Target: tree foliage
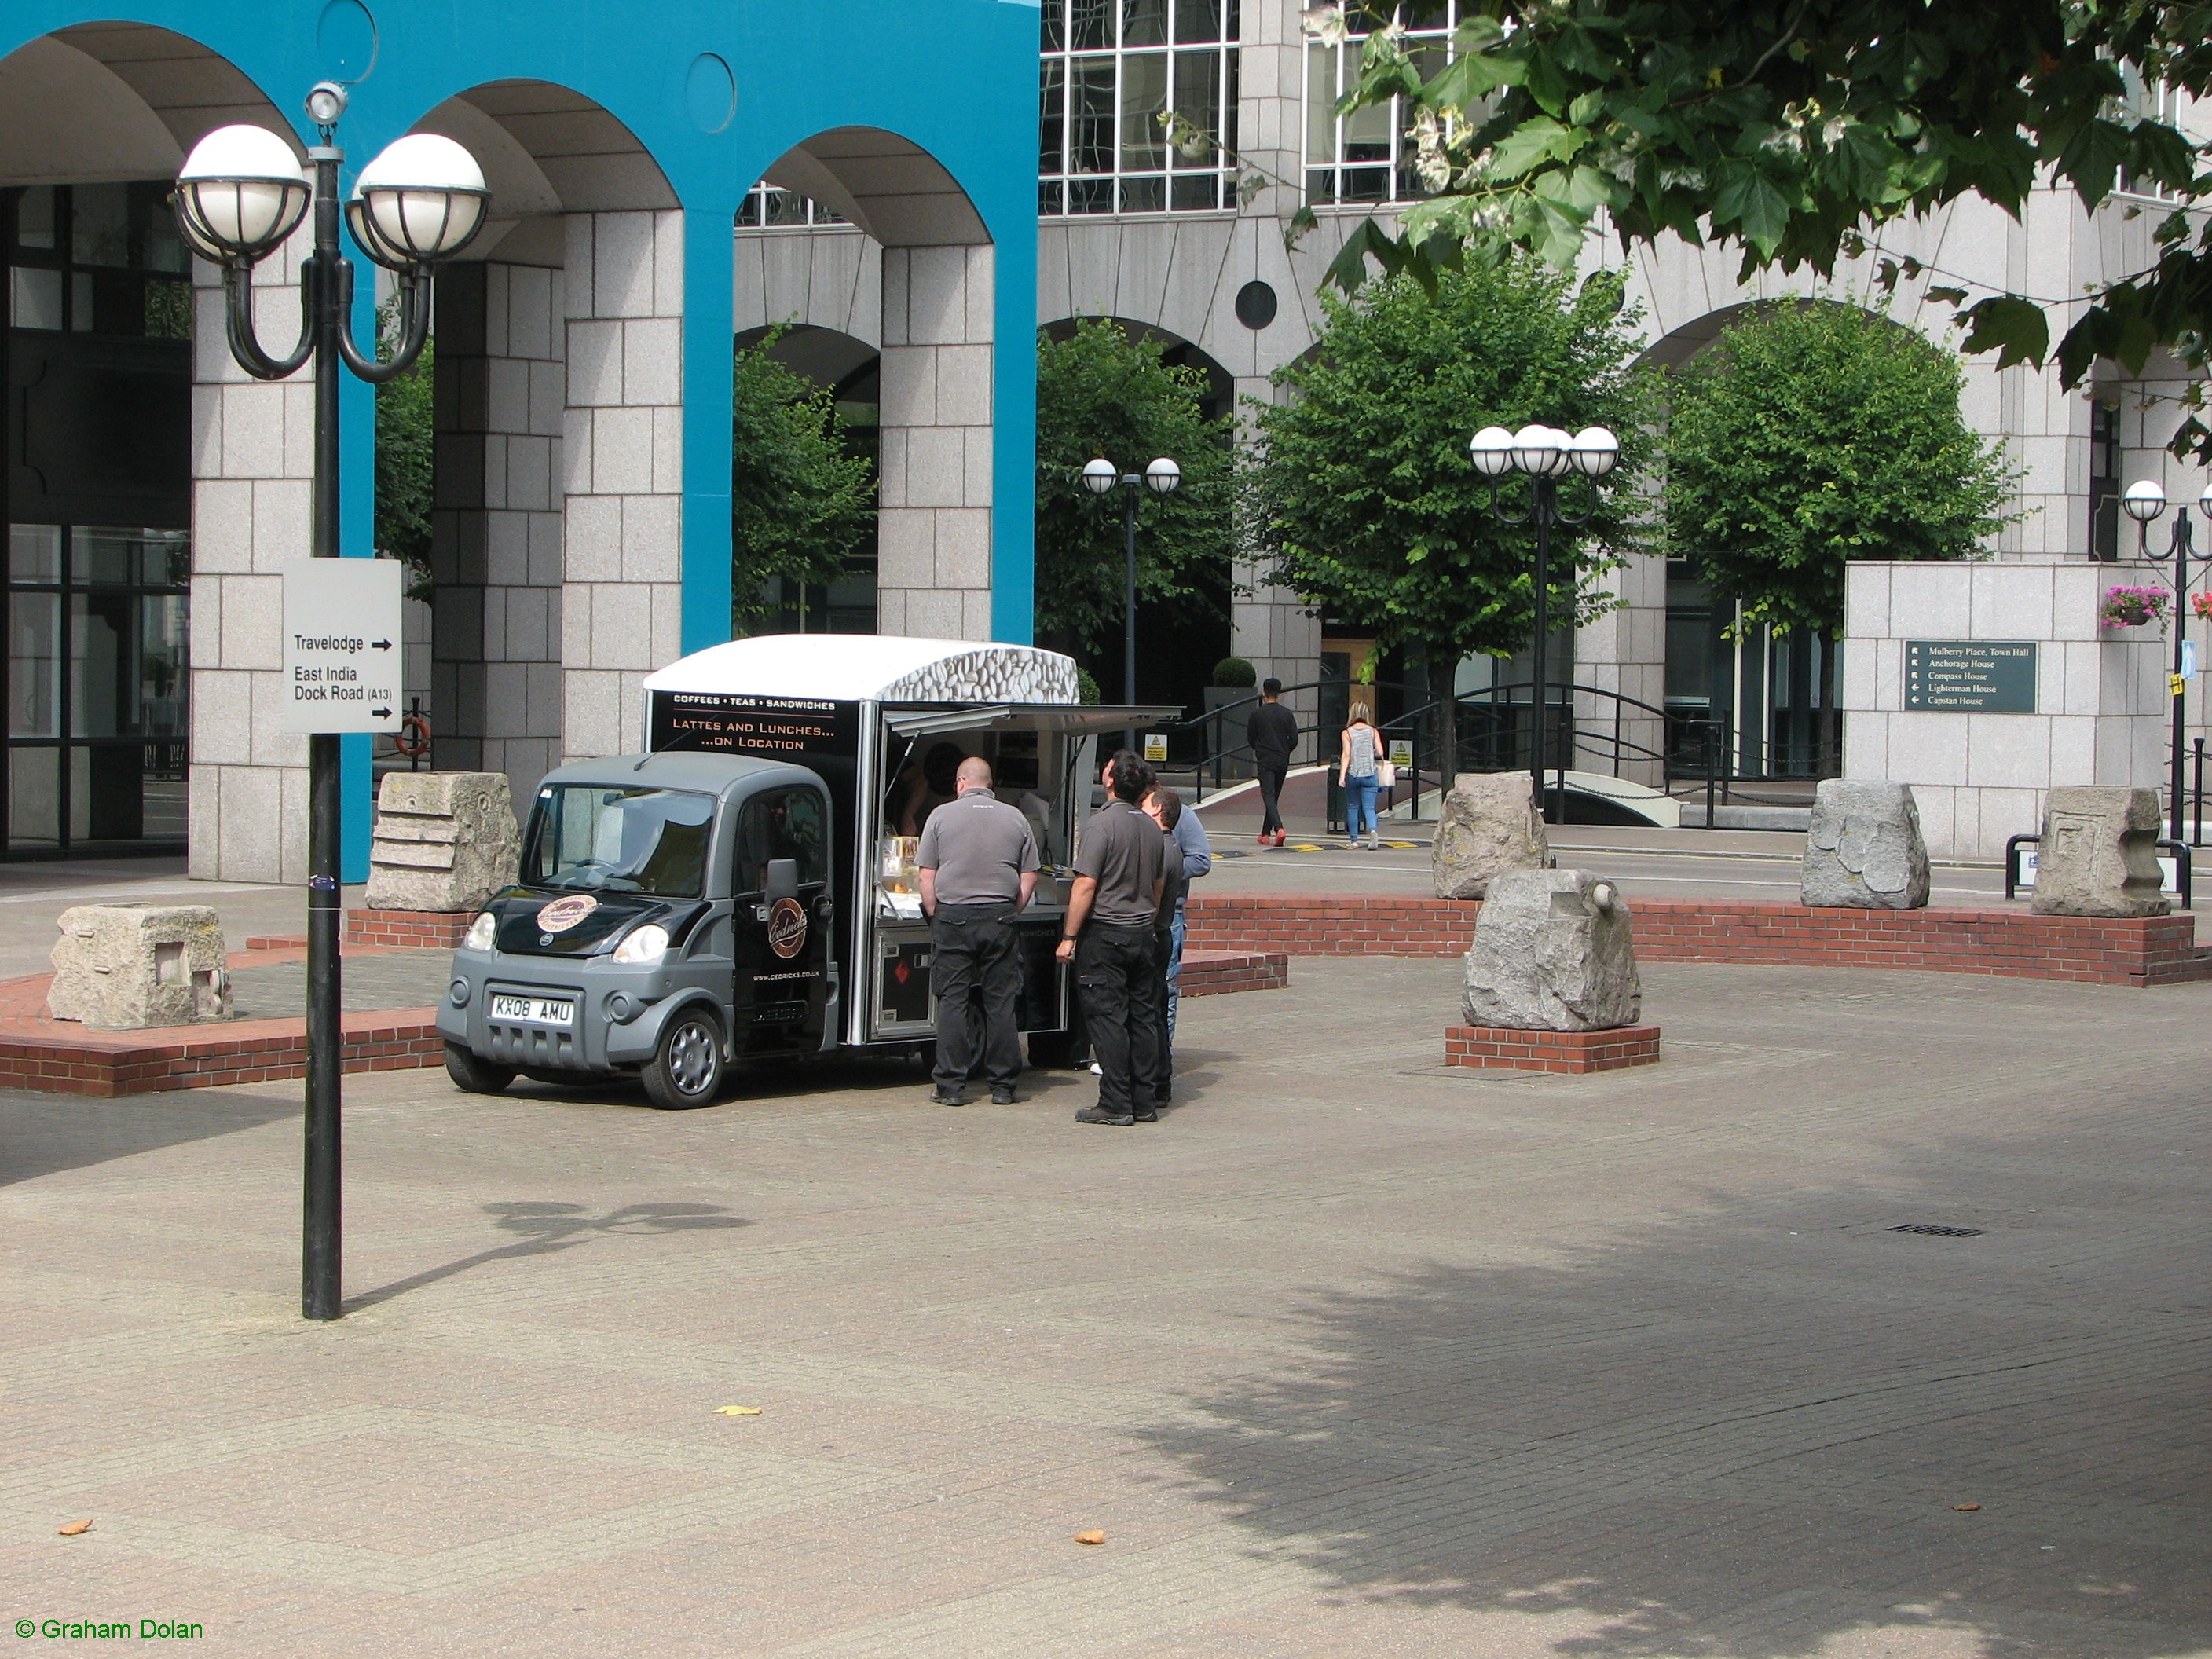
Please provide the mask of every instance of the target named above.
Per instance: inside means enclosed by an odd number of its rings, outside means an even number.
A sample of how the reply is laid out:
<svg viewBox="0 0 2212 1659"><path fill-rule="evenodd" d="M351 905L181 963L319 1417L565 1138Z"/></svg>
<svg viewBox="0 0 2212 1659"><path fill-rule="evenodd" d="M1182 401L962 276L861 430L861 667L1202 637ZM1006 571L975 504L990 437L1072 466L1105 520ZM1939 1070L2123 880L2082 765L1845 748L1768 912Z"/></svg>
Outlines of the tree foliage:
<svg viewBox="0 0 2212 1659"><path fill-rule="evenodd" d="M1741 248L1746 276L1769 265L1831 274L1838 255L1859 256L1868 232L1976 195L2018 216L2029 191L2047 172L2094 208L2125 179L2179 197L2212 195L2209 157L2171 124L2129 111L2130 88L2161 83L2212 97L2212 3L2130 0L1468 0L1448 65L1410 55L1384 0L1316 10L1324 35L1373 26L1346 107L1406 100L1427 200L1407 210L1395 234L1370 220L1350 238L1331 276L1348 289L1359 284L1369 262L1432 283L1437 270L1520 247L1571 268L1587 234L1602 224L1628 246L1670 234ZM2098 288L2055 349L2066 385L2079 383L2100 357L2139 372L2154 346L2168 343L2202 369L2212 327L2212 216L2174 210L2158 218L2154 262ZM2040 362L2051 353L2050 313L2081 296L1929 289L1958 307L1970 349ZM2212 429L2193 418L2175 442L2212 455ZM1919 274L1912 261L1888 260L1882 278Z"/></svg>
<svg viewBox="0 0 2212 1659"><path fill-rule="evenodd" d="M778 331L755 346L736 350L733 363L732 629L740 634L757 625L773 609L765 590L773 580L825 586L841 574L844 559L862 544L875 518L874 461L859 447L829 388L817 386L771 357Z"/></svg>
<svg viewBox="0 0 2212 1659"><path fill-rule="evenodd" d="M374 493L374 545L379 555L399 559L406 565L405 588L409 598L428 600L432 595L431 565L432 518L434 476L434 343L427 341L416 362L405 373L380 385L375 391ZM385 356L389 356L394 311L389 305L379 313Z"/></svg>
<svg viewBox="0 0 2212 1659"><path fill-rule="evenodd" d="M1471 465L1468 441L1485 424L1607 425L1622 442L1618 483L1598 493L1588 527L1555 532L1548 568L1548 611L1560 627L1595 616L1608 605L1597 580L1645 541L1638 481L1652 453L1648 425L1656 410L1653 375L1632 367L1640 345L1617 277L1601 273L1575 289L1565 276L1525 259L1443 274L1433 300L1405 276L1370 283L1354 301L1325 295L1326 329L1316 352L1277 374L1290 398L1258 416L1262 442L1254 471L1259 531L1279 581L1328 614L1373 629L1384 647L1411 640L1451 660L1473 652L1506 655L1528 644L1534 628L1534 531L1502 524L1492 512L1490 485ZM1589 485L1561 482L1562 505L1589 502ZM1525 501L1525 482L1504 489Z"/></svg>
<svg viewBox="0 0 2212 1659"><path fill-rule="evenodd" d="M1097 651L1120 635L1126 605L1122 492L1094 497L1079 482L1085 463L1103 456L1127 472L1139 472L1155 457L1170 456L1182 468L1183 485L1170 496L1141 498L1137 586L1143 599L1214 605L1231 549L1237 517L1231 418L1206 419L1201 403L1207 386L1203 370L1164 363L1159 343L1136 337L1112 319L1086 318L1065 339L1040 336L1038 347L1036 536L1036 623L1040 636L1076 651Z"/></svg>
<svg viewBox="0 0 2212 1659"><path fill-rule="evenodd" d="M1845 569L1850 559L1953 560L1967 557L2012 517L2001 510L2016 481L1996 441L1981 440L1960 415L1959 362L1915 334L1856 306L1820 303L1781 308L1735 323L1670 386L1665 495L1667 551L1687 558L1719 599L1741 604L1743 624L1838 637L1843 628Z"/></svg>

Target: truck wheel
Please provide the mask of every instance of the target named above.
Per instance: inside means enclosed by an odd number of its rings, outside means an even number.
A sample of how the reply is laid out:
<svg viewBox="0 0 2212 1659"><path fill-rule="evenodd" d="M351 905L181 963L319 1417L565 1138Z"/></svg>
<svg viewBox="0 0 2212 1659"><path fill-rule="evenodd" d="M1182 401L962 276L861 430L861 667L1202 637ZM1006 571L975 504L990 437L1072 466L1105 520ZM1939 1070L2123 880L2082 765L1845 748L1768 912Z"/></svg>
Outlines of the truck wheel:
<svg viewBox="0 0 2212 1659"><path fill-rule="evenodd" d="M721 1037L717 1021L702 1009L680 1012L665 1029L653 1060L641 1069L642 1082L651 1103L660 1109L687 1109L711 1103L720 1093L724 1074Z"/></svg>
<svg viewBox="0 0 2212 1659"><path fill-rule="evenodd" d="M485 1061L465 1046L449 1042L444 1047L445 1066L453 1083L465 1091L479 1094L495 1094L504 1091L517 1074L514 1068Z"/></svg>

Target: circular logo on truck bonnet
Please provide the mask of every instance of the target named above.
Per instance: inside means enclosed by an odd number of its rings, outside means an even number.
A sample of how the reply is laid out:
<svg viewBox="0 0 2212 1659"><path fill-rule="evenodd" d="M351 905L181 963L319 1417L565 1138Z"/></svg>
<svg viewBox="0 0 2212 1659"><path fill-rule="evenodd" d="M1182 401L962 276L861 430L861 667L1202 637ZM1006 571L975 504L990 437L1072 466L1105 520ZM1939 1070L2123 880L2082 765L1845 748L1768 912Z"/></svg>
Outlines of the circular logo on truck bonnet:
<svg viewBox="0 0 2212 1659"><path fill-rule="evenodd" d="M767 939L771 949L779 957L788 959L795 957L805 945L809 925L806 909L796 899L787 897L777 900L771 909L767 925Z"/></svg>
<svg viewBox="0 0 2212 1659"><path fill-rule="evenodd" d="M598 899L587 895L574 895L554 900L540 908L537 919L541 933L550 935L567 931L579 925L598 908Z"/></svg>

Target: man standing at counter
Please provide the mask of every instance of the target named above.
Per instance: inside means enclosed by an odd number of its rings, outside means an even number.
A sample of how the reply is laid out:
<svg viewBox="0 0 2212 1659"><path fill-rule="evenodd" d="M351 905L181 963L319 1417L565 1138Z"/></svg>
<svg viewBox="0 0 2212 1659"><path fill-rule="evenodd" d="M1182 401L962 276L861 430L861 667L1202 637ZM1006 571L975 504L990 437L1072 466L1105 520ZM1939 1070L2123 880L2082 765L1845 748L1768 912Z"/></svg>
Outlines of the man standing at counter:
<svg viewBox="0 0 2212 1659"><path fill-rule="evenodd" d="M1098 1103L1075 1114L1078 1122L1118 1125L1158 1121L1155 1080L1160 1070L1159 970L1155 954L1154 922L1164 886L1168 841L1156 823L1135 806L1155 787L1154 773L1135 753L1124 749L1112 758L1111 801L1091 819L1083 835L1057 957L1074 963L1086 1028L1098 1058L1100 1081Z"/></svg>
<svg viewBox="0 0 2212 1659"><path fill-rule="evenodd" d="M984 1062L994 1104L1012 1104L1021 1064L1017 1010L1020 978L1016 917L1030 902L1038 879L1039 852L1027 817L1017 808L994 798L990 765L981 757L969 757L957 768L957 798L928 814L916 855L921 908L931 921L932 988L937 1000L933 1102L951 1107L965 1104L965 1085L973 1066L971 1002L981 1000Z"/></svg>

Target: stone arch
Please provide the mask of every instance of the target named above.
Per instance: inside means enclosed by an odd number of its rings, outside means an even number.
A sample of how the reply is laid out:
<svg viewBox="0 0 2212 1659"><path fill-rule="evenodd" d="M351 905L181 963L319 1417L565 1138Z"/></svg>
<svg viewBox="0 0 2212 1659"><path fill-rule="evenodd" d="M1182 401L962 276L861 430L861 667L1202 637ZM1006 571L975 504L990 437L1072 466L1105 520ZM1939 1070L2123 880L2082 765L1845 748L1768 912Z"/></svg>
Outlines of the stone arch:
<svg viewBox="0 0 2212 1659"><path fill-rule="evenodd" d="M18 235L10 329L0 351L0 515L52 543L38 562L54 590L15 594L25 629L4 674L48 680L0 762L0 849L35 852L189 840L194 873L298 879L305 857L279 827L305 799L301 745L255 717L272 704L274 635L272 616L282 561L306 544L306 495L276 461L285 418L305 389L244 385L223 347L219 312L194 301L193 271L163 201L187 150L215 126L246 119L291 133L263 90L230 60L191 37L141 22L82 21L27 40L0 58L0 216ZM270 293L268 334L286 335L297 314L289 294ZM261 278L270 289L289 289L296 262L270 259ZM138 590L88 595L77 584L95 572ZM77 665L74 674L34 660L45 648ZM221 868L213 856L226 827L233 837Z"/></svg>
<svg viewBox="0 0 2212 1659"><path fill-rule="evenodd" d="M1200 404L1207 419L1216 419L1235 410L1237 384L1231 372L1205 348L1167 327L1123 316L1109 314L1103 319L1116 323L1133 337L1160 345L1163 361L1171 367L1194 368L1206 377L1206 389ZM1040 322L1039 334L1060 340L1070 337L1079 322L1091 319L1088 315L1072 315Z"/></svg>
<svg viewBox="0 0 2212 1659"><path fill-rule="evenodd" d="M432 630L432 703L441 767L505 770L520 799L562 757L617 751L635 742L644 676L681 653L684 214L667 174L635 132L594 99L548 81L507 78L450 95L415 124L463 143L480 161L493 196L488 228L463 258L439 273L436 312L436 479L431 562L438 596Z"/></svg>
<svg viewBox="0 0 2212 1659"><path fill-rule="evenodd" d="M820 131L791 148L764 170L763 181L823 204L863 234L854 237L790 236L771 249L775 232L742 233L734 265L738 329L787 319L832 327L880 352L877 626L882 633L981 640L994 637L994 506L998 489L994 419L997 370L995 250L981 215L954 173L922 146L884 128L844 126Z"/></svg>

